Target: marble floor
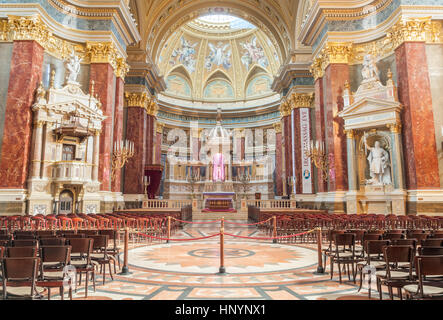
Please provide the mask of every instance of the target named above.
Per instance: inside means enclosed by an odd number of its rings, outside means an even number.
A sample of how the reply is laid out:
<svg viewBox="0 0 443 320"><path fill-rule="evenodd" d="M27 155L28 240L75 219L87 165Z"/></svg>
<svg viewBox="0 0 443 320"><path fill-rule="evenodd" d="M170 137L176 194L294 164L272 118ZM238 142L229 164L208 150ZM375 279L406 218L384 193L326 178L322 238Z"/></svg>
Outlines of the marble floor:
<svg viewBox="0 0 443 320"><path fill-rule="evenodd" d="M316 274L317 264L317 256L316 245L307 243L283 244L275 244L270 240L247 240L225 236L225 261L226 275L219 274L220 259L219 252L219 237L196 241L152 242L154 243L130 242L129 265L130 275L115 275L113 280L108 276L103 286L101 275L97 275L96 292L90 285L87 300L202 300L206 299L217 300L239 300L243 299L262 300L270 299L283 300L368 300L367 290L363 289L358 293L358 279L356 285L344 275L343 282L339 284L337 272L330 280L329 264L325 274ZM188 225L173 236L177 239L188 239L208 236L219 233L219 225L200 224L198 225ZM224 232L242 236L266 236L254 227L247 227L227 225ZM74 295L74 299L84 300L84 283ZM373 285L373 298L378 299L378 294ZM52 299L60 299L58 295L53 295Z"/></svg>

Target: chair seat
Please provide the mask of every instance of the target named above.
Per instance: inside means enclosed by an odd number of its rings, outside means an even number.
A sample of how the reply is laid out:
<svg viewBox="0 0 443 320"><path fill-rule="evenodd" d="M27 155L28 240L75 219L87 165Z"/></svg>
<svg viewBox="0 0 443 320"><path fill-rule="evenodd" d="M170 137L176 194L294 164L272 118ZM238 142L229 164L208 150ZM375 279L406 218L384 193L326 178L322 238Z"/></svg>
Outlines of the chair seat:
<svg viewBox="0 0 443 320"><path fill-rule="evenodd" d="M390 271L391 279L408 279L409 277L409 272L395 271ZM384 270L380 271L378 271L376 272L376 276L378 276L382 278L386 278L387 276L387 272ZM415 276L415 272L412 272L412 276Z"/></svg>
<svg viewBox="0 0 443 320"><path fill-rule="evenodd" d="M21 287L14 287L8 286L7 288L7 292L8 298L12 298L17 297L17 298L22 297L30 297L30 293L31 291L30 287L23 286ZM43 287L37 286L36 285L35 289L38 294L42 295L45 289Z"/></svg>
<svg viewBox="0 0 443 320"><path fill-rule="evenodd" d="M370 261L370 265L376 268L384 268L386 265L387 264L383 261ZM363 267L367 265L367 261L366 260L357 263L358 266L363 266Z"/></svg>
<svg viewBox="0 0 443 320"><path fill-rule="evenodd" d="M339 251L339 256L337 257L342 258L352 258L352 257L356 255L354 253L354 255L350 252L346 252L340 253Z"/></svg>
<svg viewBox="0 0 443 320"><path fill-rule="evenodd" d="M64 272L61 270L59 271L53 271L47 272L46 270L43 274L44 279L47 280L63 280L64 276Z"/></svg>
<svg viewBox="0 0 443 320"><path fill-rule="evenodd" d="M423 294L426 295L439 295L443 294L443 289L442 287L438 287L425 285L423 287ZM411 285L407 285L403 287L404 290L411 293L416 294L418 291L418 285L412 284Z"/></svg>

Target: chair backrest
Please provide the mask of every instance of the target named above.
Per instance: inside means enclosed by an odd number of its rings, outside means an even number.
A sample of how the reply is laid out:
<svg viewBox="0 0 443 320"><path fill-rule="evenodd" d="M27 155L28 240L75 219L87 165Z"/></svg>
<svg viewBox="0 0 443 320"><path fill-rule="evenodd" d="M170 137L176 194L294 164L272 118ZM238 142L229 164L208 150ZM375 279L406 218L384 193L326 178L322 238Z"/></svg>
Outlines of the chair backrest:
<svg viewBox="0 0 443 320"><path fill-rule="evenodd" d="M14 232L14 238L20 237L22 236L26 237L27 236L34 236L35 238L36 234L35 231L24 231L18 230Z"/></svg>
<svg viewBox="0 0 443 320"><path fill-rule="evenodd" d="M35 284L39 262L39 258L34 257L30 257L14 258L11 257L7 258L3 258L2 262L3 274L3 281L33 281Z"/></svg>
<svg viewBox="0 0 443 320"><path fill-rule="evenodd" d="M62 234L63 237L68 238L84 238L86 237L85 234Z"/></svg>
<svg viewBox="0 0 443 320"><path fill-rule="evenodd" d="M434 233L432 235L433 238L443 238L443 231L434 231Z"/></svg>
<svg viewBox="0 0 443 320"><path fill-rule="evenodd" d="M20 240L13 240L12 242L12 246L17 247L21 247L30 246L32 247L37 246L38 242L36 239L32 239L22 240L18 239Z"/></svg>
<svg viewBox="0 0 443 320"><path fill-rule="evenodd" d="M93 239L93 250L105 250L105 253L108 245L108 244L108 235L92 235L89 237Z"/></svg>
<svg viewBox="0 0 443 320"><path fill-rule="evenodd" d="M66 245L66 238L63 238L51 237L49 238L40 238L39 242L40 244L40 246L62 246Z"/></svg>
<svg viewBox="0 0 443 320"><path fill-rule="evenodd" d="M436 255L443 255L443 247L439 246L437 247L433 247L429 246L427 247L420 247L419 250L419 255L427 256Z"/></svg>
<svg viewBox="0 0 443 320"><path fill-rule="evenodd" d="M335 234L334 237L334 242L336 246L354 246L355 244L355 239L356 237L354 233L345 233L341 234Z"/></svg>
<svg viewBox="0 0 443 320"><path fill-rule="evenodd" d="M412 246L415 250L417 246L417 240L415 239L395 239L391 241L392 245L401 245Z"/></svg>
<svg viewBox="0 0 443 320"><path fill-rule="evenodd" d="M27 247L8 247L6 250L6 256L9 257L13 258L28 257L36 257L38 252L37 247L33 247L29 246Z"/></svg>
<svg viewBox="0 0 443 320"><path fill-rule="evenodd" d="M10 240L12 239L12 235L8 235L4 234L2 235L0 235L0 240Z"/></svg>
<svg viewBox="0 0 443 320"><path fill-rule="evenodd" d="M383 239L391 240L400 239L404 239L405 237L405 235L401 233L387 233L383 235Z"/></svg>
<svg viewBox="0 0 443 320"><path fill-rule="evenodd" d="M68 245L72 246L71 247L71 254L87 255L89 257L92 251L93 245L93 239L89 238L67 238Z"/></svg>
<svg viewBox="0 0 443 320"><path fill-rule="evenodd" d="M0 246L5 247L9 247L11 245L11 241L9 240L0 240Z"/></svg>
<svg viewBox="0 0 443 320"><path fill-rule="evenodd" d="M40 237L47 237L54 236L55 234L55 232L51 230L39 230L37 231L36 232L37 236Z"/></svg>
<svg viewBox="0 0 443 320"><path fill-rule="evenodd" d="M423 233L411 233L409 234L408 234L407 238L410 239L417 239L417 241L419 241L427 239L428 235L429 234Z"/></svg>
<svg viewBox="0 0 443 320"><path fill-rule="evenodd" d="M31 234L16 234L18 235L14 235L14 240L26 240L30 239L30 240L38 238L35 236L37 235Z"/></svg>
<svg viewBox="0 0 443 320"><path fill-rule="evenodd" d="M112 240L113 248L113 249L117 248L117 239L118 237L117 230L99 230L99 234L102 235L106 235L108 236L108 240Z"/></svg>
<svg viewBox="0 0 443 320"><path fill-rule="evenodd" d="M421 240L421 246L424 247L436 247L443 246L443 239L439 238L427 238L429 239Z"/></svg>
<svg viewBox="0 0 443 320"><path fill-rule="evenodd" d="M64 265L68 264L70 260L71 250L71 246L42 246L40 249L40 254L41 262L44 263L60 263Z"/></svg>
<svg viewBox="0 0 443 320"><path fill-rule="evenodd" d="M415 259L418 277L420 278L423 276L438 275L442 275L443 277L443 257L442 255L438 256L424 256L418 255Z"/></svg>
<svg viewBox="0 0 443 320"><path fill-rule="evenodd" d="M5 247L1 246L0 247L0 259L4 257Z"/></svg>
<svg viewBox="0 0 443 320"><path fill-rule="evenodd" d="M85 235L86 236L92 235L96 235L98 234L98 230L78 230L78 233L81 234Z"/></svg>
<svg viewBox="0 0 443 320"><path fill-rule="evenodd" d="M412 267L412 265L414 256L414 249L412 246L396 245L391 245L383 247L384 253L384 257L387 264L391 263L406 262L410 262Z"/></svg>
<svg viewBox="0 0 443 320"><path fill-rule="evenodd" d="M368 255L372 255L379 254L379 255L383 254L383 248L389 245L390 245L390 240L367 240L364 247L366 252Z"/></svg>
<svg viewBox="0 0 443 320"><path fill-rule="evenodd" d="M363 245L365 246L366 241L378 240L382 240L382 234L364 234L363 239Z"/></svg>

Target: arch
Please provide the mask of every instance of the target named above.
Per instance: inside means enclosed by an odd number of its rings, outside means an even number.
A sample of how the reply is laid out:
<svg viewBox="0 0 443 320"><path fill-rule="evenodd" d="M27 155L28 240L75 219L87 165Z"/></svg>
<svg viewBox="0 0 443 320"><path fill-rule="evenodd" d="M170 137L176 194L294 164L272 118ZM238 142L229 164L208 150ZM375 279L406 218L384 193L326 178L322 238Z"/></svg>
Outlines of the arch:
<svg viewBox="0 0 443 320"><path fill-rule="evenodd" d="M223 79L215 79L209 82L208 82L203 91L203 99L219 100L220 99L224 100L227 99L234 99L235 97L235 92L231 84L227 80Z"/></svg>
<svg viewBox="0 0 443 320"><path fill-rule="evenodd" d="M246 86L248 85L250 81L258 75L261 74L265 74L269 76L270 76L269 72L258 64L254 64L256 65L253 65L246 78L245 82Z"/></svg>
<svg viewBox="0 0 443 320"><path fill-rule="evenodd" d="M171 72L170 72L166 78L167 88L166 92L174 95L188 98L192 98L192 83L185 73L183 73L183 68L185 72L186 71L183 66L178 67L180 68L176 68Z"/></svg>
<svg viewBox="0 0 443 320"><path fill-rule="evenodd" d="M212 81L218 79L223 79L230 83L232 86L233 82L232 80L227 73L219 69L218 69L216 70L210 74L205 82L205 87Z"/></svg>
<svg viewBox="0 0 443 320"><path fill-rule="evenodd" d="M284 62L292 45L293 40L290 34L288 27L284 22L280 14L272 10L267 5L265 10L259 6L248 3L239 2L238 0L226 0L222 6L227 9L229 14L249 21L265 32L271 40L274 40ZM175 7L176 10L164 10L156 16L156 21L147 29L146 40L146 48L151 48L151 57L156 57L161 47L162 40L166 39L182 25L196 18L211 9L220 7L220 2L213 0L207 2L203 9L201 3L195 1Z"/></svg>
<svg viewBox="0 0 443 320"><path fill-rule="evenodd" d="M245 98L263 95L270 93L272 93L271 87L272 83L272 78L267 74L262 73L257 75L248 82L247 83L245 87Z"/></svg>
<svg viewBox="0 0 443 320"><path fill-rule="evenodd" d="M192 86L191 76L190 75L188 71L185 67L185 66L181 64L177 66L176 66L169 71L168 76L174 74L180 75L181 76L187 80L190 86Z"/></svg>

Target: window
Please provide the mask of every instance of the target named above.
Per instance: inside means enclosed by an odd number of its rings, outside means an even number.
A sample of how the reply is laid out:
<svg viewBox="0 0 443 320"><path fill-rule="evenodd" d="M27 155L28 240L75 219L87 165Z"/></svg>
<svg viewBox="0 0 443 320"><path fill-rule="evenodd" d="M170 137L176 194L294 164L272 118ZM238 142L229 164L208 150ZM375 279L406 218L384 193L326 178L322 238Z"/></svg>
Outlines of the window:
<svg viewBox="0 0 443 320"><path fill-rule="evenodd" d="M75 145L71 145L65 144L63 145L62 156L62 160L65 161L70 161L74 160L75 154Z"/></svg>

